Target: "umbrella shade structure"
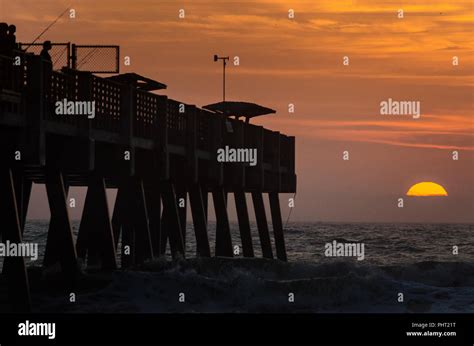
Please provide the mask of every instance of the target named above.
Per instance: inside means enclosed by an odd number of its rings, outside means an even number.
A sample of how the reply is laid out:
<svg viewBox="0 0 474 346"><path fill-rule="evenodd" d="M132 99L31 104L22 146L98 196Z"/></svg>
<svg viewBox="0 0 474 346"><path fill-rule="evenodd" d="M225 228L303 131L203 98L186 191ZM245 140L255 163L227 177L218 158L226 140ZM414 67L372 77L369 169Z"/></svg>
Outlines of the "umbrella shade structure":
<svg viewBox="0 0 474 346"><path fill-rule="evenodd" d="M136 88L140 90L147 91L166 89L168 87L164 84L149 78L140 75L135 73L124 73L126 74L121 74L109 77L107 78L121 83L131 84L135 85Z"/></svg>
<svg viewBox="0 0 474 346"><path fill-rule="evenodd" d="M272 109L253 103L248 102L234 101L224 101L204 106L202 107L213 112L227 116L234 116L237 118L241 117L245 117L247 122L253 117L276 113L276 111Z"/></svg>

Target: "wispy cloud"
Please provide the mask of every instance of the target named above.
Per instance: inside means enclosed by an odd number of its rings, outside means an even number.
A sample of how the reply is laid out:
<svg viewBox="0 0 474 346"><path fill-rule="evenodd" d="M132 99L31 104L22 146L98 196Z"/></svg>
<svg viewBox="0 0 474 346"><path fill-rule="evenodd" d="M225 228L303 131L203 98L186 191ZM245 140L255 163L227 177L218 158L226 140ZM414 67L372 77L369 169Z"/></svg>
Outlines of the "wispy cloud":
<svg viewBox="0 0 474 346"><path fill-rule="evenodd" d="M412 120L381 120L377 121L371 120L340 121L324 120L299 119L291 121L296 127L299 136L309 136L331 140L350 142L350 141L385 144L397 146L437 149L464 150L474 151L474 122L468 118L461 116L453 116L425 115L422 119ZM290 122L286 119L279 119L280 123Z"/></svg>

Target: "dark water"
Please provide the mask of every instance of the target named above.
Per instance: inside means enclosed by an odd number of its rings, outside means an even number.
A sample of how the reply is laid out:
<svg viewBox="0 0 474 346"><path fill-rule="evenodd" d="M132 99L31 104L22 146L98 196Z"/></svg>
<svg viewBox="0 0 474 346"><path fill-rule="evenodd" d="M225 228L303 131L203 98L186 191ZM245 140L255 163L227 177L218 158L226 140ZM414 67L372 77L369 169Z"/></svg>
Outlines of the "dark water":
<svg viewBox="0 0 474 346"><path fill-rule="evenodd" d="M82 293L76 304L66 304L64 297L48 296L37 297L37 309L53 311L88 312L261 312L474 312L474 240L473 225L437 224L374 224L290 223L285 233L289 263L259 259L205 259L196 259L193 229L188 225L187 233L187 256L190 260L171 264L161 260L151 263L141 271L117 271L111 275L109 284L98 291ZM364 243L365 255L362 261L346 257L328 257L324 256L325 244L334 241L352 243ZM39 242L40 257L36 263L41 263L48 223L36 221L27 223L24 242ZM253 225L253 243L257 257L261 255L257 231ZM232 224L233 245L240 245L239 233L236 224ZM215 225L210 224L210 244L214 244ZM178 303L178 293L186 293L186 303ZM453 255L453 246L457 246L460 253ZM290 293L294 294L294 302L287 301ZM398 301L399 293L403 293L403 302ZM75 234L79 223L73 223Z"/></svg>
<svg viewBox="0 0 474 346"><path fill-rule="evenodd" d="M291 262L314 262L318 263L336 260L324 256L325 244L334 240L351 243L356 242L364 243L365 253L364 263L376 265L401 264L409 264L426 261L451 262L474 262L474 225L466 224L376 224L354 223L347 224L341 223L291 223L286 226L285 237L288 257ZM39 244L40 262L44 254L48 221L31 221L26 224L24 242L35 242ZM195 257L195 239L192 226L188 223L186 238L186 257ZM260 243L255 223L252 227L253 243L256 255L261 256ZM240 237L237 224L232 222L231 228L234 245L241 245ZM215 223L210 222L209 238L212 246L215 239ZM73 224L73 232L76 237L79 224L76 220ZM457 246L459 250L459 255L453 255L453 246Z"/></svg>

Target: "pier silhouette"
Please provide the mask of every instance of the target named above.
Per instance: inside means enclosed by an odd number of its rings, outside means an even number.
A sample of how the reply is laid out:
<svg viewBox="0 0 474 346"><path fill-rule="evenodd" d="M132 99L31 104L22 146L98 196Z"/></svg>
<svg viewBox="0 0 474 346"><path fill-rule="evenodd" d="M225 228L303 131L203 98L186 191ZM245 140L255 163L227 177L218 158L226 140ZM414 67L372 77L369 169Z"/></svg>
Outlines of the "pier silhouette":
<svg viewBox="0 0 474 346"><path fill-rule="evenodd" d="M243 121L239 117L249 118L257 115L249 109L232 114L222 108L206 109L150 92L167 87L163 84L135 73L119 74L106 78L68 65L57 71L39 55L15 49L8 52L3 48L0 57L0 233L2 241L21 242L33 183L45 184L51 213L43 266L47 267L59 264L65 281L73 284L80 270L79 260L88 266L111 270L119 268L115 253L122 252L120 268L130 268L165 254L168 241L173 258L184 258L186 215L187 206L180 208L177 201L188 196L196 240L196 256L211 257L211 246L215 246L214 256L233 257L234 250L231 238L227 205L228 194L234 195L244 257L254 256L246 194L251 194L254 207L263 257L287 261L279 197L279 193L296 193L295 156L295 138ZM10 311L29 311L31 307L30 291L24 257L5 257L1 283L7 290ZM73 236L67 198L69 187L87 186L87 193L76 242ZM243 162L219 162L216 158L218 149L226 146L233 148L255 148L257 152L256 166L251 166ZM66 101L95 103L95 116L56 114L56 102ZM210 245L208 237L208 194L212 196L216 217L216 241ZM264 194L268 194L275 246L273 250L264 203ZM117 198L110 218L106 190L111 188L117 189ZM117 249L120 240L122 250ZM129 254L123 249L129 247Z"/></svg>

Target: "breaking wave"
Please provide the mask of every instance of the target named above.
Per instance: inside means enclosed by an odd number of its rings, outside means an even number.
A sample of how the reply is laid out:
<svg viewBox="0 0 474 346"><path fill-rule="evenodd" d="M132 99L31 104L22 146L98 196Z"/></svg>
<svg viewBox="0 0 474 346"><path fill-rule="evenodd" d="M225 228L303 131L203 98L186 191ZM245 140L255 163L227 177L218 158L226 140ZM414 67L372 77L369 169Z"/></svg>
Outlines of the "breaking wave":
<svg viewBox="0 0 474 346"><path fill-rule="evenodd" d="M77 304L61 304L53 297L43 297L39 310L44 311L60 309L69 312L162 312L239 312L262 313L327 312L474 312L474 263L428 261L407 265L373 266L345 260L318 264L312 263L289 263L273 260L253 258L249 259L197 258L185 261L171 262L160 260L150 262L134 271L117 271L107 278L107 283L99 290L79 292ZM180 293L184 293L185 301L180 303L178 299ZM294 302L289 302L289 294L294 294ZM403 293L403 302L399 302L399 293Z"/></svg>

